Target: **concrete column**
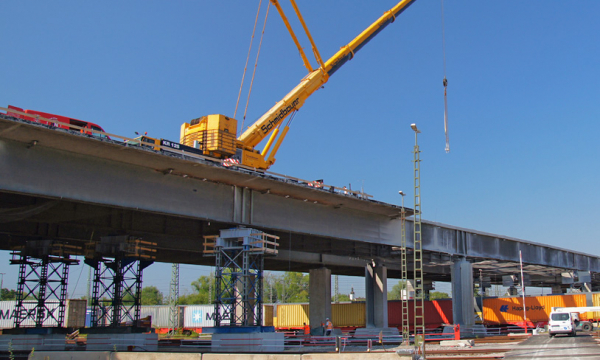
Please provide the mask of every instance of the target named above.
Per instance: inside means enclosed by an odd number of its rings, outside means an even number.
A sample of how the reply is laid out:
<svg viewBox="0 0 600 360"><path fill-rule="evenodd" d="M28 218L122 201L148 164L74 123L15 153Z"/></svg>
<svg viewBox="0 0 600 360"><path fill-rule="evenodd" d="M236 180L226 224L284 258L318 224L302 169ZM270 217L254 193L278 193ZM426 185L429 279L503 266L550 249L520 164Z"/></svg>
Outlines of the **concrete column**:
<svg viewBox="0 0 600 360"><path fill-rule="evenodd" d="M388 328L387 286L387 269L385 266L377 265L374 267L370 264L365 267L365 281L366 303L366 327L384 328Z"/></svg>
<svg viewBox="0 0 600 360"><path fill-rule="evenodd" d="M454 261L451 274L452 280L453 316L454 323L469 327L474 325L474 303L473 280L473 275L472 264L464 258L459 258Z"/></svg>
<svg viewBox="0 0 600 360"><path fill-rule="evenodd" d="M331 318L331 270L327 268L323 267L318 269L311 269L309 272L309 307L310 311L309 316L309 324L312 329L320 326L324 322L326 318Z"/></svg>

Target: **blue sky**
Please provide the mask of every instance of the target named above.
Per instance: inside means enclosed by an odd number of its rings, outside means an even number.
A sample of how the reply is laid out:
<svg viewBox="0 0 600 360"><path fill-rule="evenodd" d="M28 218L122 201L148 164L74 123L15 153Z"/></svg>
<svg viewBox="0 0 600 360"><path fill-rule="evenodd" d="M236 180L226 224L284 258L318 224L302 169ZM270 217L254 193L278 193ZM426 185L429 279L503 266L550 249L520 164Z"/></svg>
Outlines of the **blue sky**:
<svg viewBox="0 0 600 360"><path fill-rule="evenodd" d="M409 126L413 121L420 127L422 211L425 219L600 255L598 223L600 195L595 189L599 176L597 136L599 132L600 24L600 2L588 0L567 3L560 1L445 1L446 64L451 152L446 154L443 126L443 61L440 1L418 0L364 48L307 101L297 115L271 171L305 179L324 179L327 185L361 187L379 201L400 204L398 189L407 192L406 206L412 206L412 153L415 137ZM149 135L177 141L181 123L203 115L221 113L233 117L258 1L147 1L107 2L3 0L0 9L4 15L0 27L0 102L99 123L108 132L132 137L135 131L147 131ZM297 51L277 12L271 7L245 123L247 127L299 82L306 72ZM364 1L299 1L299 6L323 59L327 59L394 4L394 0ZM147 278L167 292L169 274L150 268ZM188 266L181 284L186 285L206 270ZM16 271L3 260L0 271L7 272L5 285L16 281ZM237 118L241 121L251 73L248 73ZM309 56L311 49L296 21L292 22ZM290 19L296 18L287 0L281 3ZM349 279L345 287L365 288L362 282ZM70 278L77 278L79 270L74 268ZM256 54L254 49L249 66L251 70ZM264 7L257 27L262 28Z"/></svg>

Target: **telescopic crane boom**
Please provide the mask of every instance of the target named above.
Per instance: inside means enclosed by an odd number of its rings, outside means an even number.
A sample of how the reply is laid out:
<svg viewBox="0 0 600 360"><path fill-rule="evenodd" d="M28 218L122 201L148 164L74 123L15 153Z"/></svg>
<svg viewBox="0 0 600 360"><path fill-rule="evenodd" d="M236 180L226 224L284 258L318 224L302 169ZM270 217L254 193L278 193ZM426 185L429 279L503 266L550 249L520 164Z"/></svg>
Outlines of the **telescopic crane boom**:
<svg viewBox="0 0 600 360"><path fill-rule="evenodd" d="M218 158L226 158L234 156L244 165L262 170L268 169L275 161L274 157L289 129L288 125L282 126L283 120L304 105L307 98L324 85L335 72L348 61L352 59L358 51L416 0L403 0L383 15L329 59L323 63L294 0L290 0L302 25L311 42L316 59L320 66L313 70L287 20L277 0L271 0L278 10L301 54L305 65L309 72L300 83L263 115L236 139L237 129L237 120L220 114L208 115L181 125L181 143L190 146L202 149L204 154ZM271 135L264 149L260 152L254 148L270 134Z"/></svg>

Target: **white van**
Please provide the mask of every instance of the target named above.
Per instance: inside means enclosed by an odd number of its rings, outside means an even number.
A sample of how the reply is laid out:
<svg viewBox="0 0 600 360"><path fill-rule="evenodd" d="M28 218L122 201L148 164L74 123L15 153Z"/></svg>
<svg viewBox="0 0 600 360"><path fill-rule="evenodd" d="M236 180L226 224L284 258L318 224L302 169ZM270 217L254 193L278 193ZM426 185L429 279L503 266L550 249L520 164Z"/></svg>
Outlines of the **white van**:
<svg viewBox="0 0 600 360"><path fill-rule="evenodd" d="M579 319L577 313L563 312L551 312L548 327L548 331L551 338L557 334L567 334L570 336L576 336L576 331L577 323Z"/></svg>

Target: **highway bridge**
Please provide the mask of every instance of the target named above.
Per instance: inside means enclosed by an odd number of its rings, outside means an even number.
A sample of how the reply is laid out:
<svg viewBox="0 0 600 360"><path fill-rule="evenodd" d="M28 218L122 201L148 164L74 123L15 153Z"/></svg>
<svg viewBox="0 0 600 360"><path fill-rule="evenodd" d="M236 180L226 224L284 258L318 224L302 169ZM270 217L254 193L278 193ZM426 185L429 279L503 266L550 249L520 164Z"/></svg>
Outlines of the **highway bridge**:
<svg viewBox="0 0 600 360"><path fill-rule="evenodd" d="M240 226L252 227L280 237L278 256L265 259L265 270L306 271L326 268L331 274L363 276L367 267L385 268L384 277L400 278L400 206L375 201L365 194L350 192L326 184L316 187L310 181L234 166L228 167L209 158L179 151L155 151L129 139L109 134L110 138L93 136L13 118L2 114L0 120L0 249L8 250L27 241L52 239L74 244L84 244L104 236L129 235L157 243L157 262L214 265L214 258L203 256L203 236L218 235L220 230ZM519 251L523 256L523 271L529 275L531 286L562 286L564 273L589 272L594 290L600 283L600 258L592 255L444 224L423 221L424 278L428 281L455 281L453 292L465 292L466 299L472 292L472 282L482 268L490 283L502 285L502 277L519 273ZM412 224L409 219L407 230L408 248L412 247ZM457 281L456 274L461 274L463 281Z"/></svg>

